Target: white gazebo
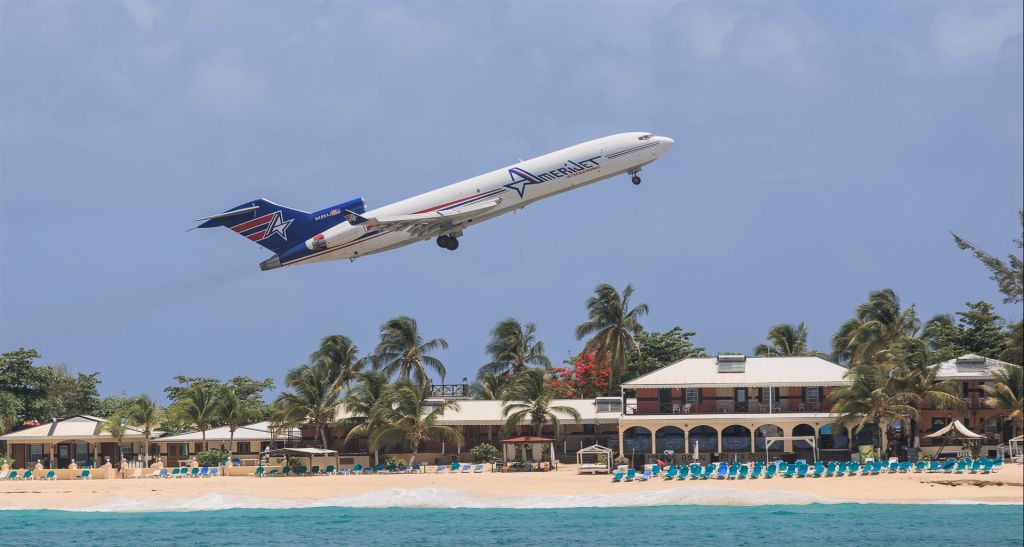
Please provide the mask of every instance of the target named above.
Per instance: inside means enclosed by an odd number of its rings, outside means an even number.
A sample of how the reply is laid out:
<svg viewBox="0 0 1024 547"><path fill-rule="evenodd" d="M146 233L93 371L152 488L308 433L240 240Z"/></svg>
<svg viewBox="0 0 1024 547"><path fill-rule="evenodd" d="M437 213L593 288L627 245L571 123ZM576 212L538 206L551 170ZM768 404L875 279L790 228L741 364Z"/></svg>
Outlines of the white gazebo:
<svg viewBox="0 0 1024 547"><path fill-rule="evenodd" d="M581 449L577 453L578 474L587 473L610 473L612 468L614 455L614 450L597 444Z"/></svg>

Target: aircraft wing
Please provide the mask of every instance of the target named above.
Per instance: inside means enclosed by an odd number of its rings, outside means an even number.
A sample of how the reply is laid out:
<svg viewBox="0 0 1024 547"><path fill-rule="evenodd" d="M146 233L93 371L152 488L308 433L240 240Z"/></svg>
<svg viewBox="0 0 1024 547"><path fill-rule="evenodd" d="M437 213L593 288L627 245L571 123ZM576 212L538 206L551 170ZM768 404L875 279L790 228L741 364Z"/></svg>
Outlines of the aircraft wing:
<svg viewBox="0 0 1024 547"><path fill-rule="evenodd" d="M498 198L448 210L442 210L410 215L380 216L360 216L359 218L371 227L367 229L379 229L389 231L406 231L415 236L422 236L447 230L478 215L483 212L495 208L502 200Z"/></svg>

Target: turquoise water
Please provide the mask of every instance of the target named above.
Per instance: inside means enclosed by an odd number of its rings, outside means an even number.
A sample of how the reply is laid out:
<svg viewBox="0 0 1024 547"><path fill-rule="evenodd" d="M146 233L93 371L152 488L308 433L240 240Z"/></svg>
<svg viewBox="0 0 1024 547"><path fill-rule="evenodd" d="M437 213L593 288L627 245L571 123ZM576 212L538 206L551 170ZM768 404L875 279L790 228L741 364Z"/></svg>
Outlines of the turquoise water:
<svg viewBox="0 0 1024 547"><path fill-rule="evenodd" d="M550 509L360 509L337 507L290 509L236 509L213 511L128 513L44 511L0 511L0 545L66 544L85 545L213 545L320 544L343 545L539 545L552 546L573 544L636 545L710 545L727 543L734 546L783 545L924 545L1021 546L1024 509L1018 505L811 505L739 506L680 506Z"/></svg>

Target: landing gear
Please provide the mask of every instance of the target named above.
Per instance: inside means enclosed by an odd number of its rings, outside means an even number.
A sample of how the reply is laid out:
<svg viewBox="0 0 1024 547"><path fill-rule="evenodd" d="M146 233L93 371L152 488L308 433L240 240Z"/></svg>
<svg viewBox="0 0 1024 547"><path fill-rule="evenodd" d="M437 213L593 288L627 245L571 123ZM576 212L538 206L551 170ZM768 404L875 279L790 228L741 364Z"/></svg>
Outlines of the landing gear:
<svg viewBox="0 0 1024 547"><path fill-rule="evenodd" d="M639 185L641 182L641 178L636 174L642 169L637 168L626 172L633 177L631 179L633 185Z"/></svg>
<svg viewBox="0 0 1024 547"><path fill-rule="evenodd" d="M456 250L459 246L459 242L457 238L450 235L442 235L437 237L436 242L439 247L452 251Z"/></svg>

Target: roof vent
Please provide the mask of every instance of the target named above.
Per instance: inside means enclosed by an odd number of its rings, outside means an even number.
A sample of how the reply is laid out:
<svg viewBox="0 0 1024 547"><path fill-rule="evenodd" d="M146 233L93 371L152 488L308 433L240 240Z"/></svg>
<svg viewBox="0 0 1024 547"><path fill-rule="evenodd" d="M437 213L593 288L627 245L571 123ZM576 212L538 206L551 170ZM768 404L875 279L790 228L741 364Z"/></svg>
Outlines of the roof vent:
<svg viewBox="0 0 1024 547"><path fill-rule="evenodd" d="M719 373L741 373L745 371L746 355L726 354L716 356L717 365Z"/></svg>

